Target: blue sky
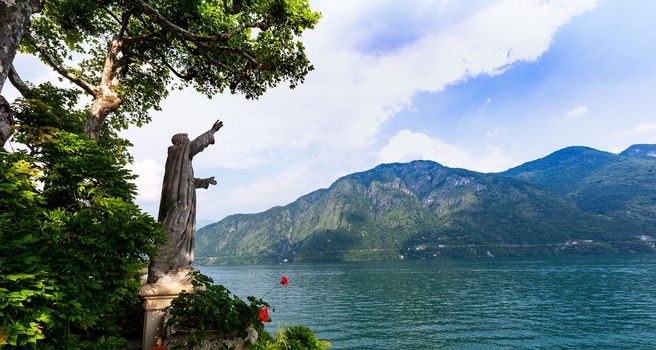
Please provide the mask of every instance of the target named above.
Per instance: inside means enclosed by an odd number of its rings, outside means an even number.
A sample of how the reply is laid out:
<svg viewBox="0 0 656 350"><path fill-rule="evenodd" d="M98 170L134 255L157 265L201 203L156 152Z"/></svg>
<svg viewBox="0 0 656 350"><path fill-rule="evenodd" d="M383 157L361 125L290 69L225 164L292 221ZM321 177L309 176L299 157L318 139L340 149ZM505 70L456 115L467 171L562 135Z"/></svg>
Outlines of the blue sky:
<svg viewBox="0 0 656 350"><path fill-rule="evenodd" d="M656 10L654 2L602 2L594 9L580 15L558 29L549 48L534 62L515 62L502 74L493 76L481 75L452 85L437 93L417 93L413 99L413 109L400 112L383 125L383 133L394 134L401 128L425 133L475 152L481 152L487 146L494 144L501 145L518 163L569 145L587 145L610 151L617 152L634 142L655 142L654 133L643 135L621 135L616 132L631 129L641 123L656 122L653 94L656 80L656 57L653 45L656 41L656 33L652 19L648 14ZM568 110L572 115L577 107L580 114L567 116Z"/></svg>
<svg viewBox="0 0 656 350"><path fill-rule="evenodd" d="M222 95L209 100L189 90L173 92L146 127L130 129L123 134L134 142L135 170L139 175L139 202L145 210L155 214L167 148L172 133L187 132L192 136L207 130L216 118L224 119L226 125L217 135L217 142L194 159L197 177L216 176L220 184L198 193L198 219L215 221L234 213L257 212L289 203L307 192L330 185L338 177L386 162L430 159L446 165L487 172L501 171L570 145L585 145L616 153L635 143L656 143L656 21L656 1L569 1L339 0L310 0L312 7L323 13L323 19L314 31L306 33L302 39L316 68L303 85L292 91L281 85L256 101L247 101L240 96ZM43 80L55 77L32 59L21 55L15 64L25 79Z"/></svg>

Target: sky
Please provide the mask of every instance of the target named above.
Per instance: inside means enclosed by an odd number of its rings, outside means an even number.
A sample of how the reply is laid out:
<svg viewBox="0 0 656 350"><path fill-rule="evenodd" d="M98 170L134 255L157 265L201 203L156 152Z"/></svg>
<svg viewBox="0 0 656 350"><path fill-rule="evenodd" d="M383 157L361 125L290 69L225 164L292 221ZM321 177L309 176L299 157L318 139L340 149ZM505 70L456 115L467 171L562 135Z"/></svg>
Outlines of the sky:
<svg viewBox="0 0 656 350"><path fill-rule="evenodd" d="M216 135L216 142L193 159L196 177L216 176L219 185L197 191L197 217L200 224L217 221L231 214L260 212L277 205L284 205L309 192L330 186L339 177L384 163L428 159L450 167L460 167L483 172L502 171L575 144L617 153L635 143L656 143L656 20L656 2L648 0L565 0L561 1L501 0L310 0L311 7L324 15L315 29L304 33L302 39L315 69L302 85L291 91L284 83L253 102L238 95L225 94L208 99L192 90L175 91L162 103L162 111L152 111L153 122L140 128L133 127L121 134L133 142L134 170L139 176L137 201L145 211L156 216L167 149L173 134L185 131L192 138L211 128L217 118L226 124ZM14 63L24 79L36 82L57 77L32 58L21 54ZM9 100L17 94L9 87L2 92Z"/></svg>

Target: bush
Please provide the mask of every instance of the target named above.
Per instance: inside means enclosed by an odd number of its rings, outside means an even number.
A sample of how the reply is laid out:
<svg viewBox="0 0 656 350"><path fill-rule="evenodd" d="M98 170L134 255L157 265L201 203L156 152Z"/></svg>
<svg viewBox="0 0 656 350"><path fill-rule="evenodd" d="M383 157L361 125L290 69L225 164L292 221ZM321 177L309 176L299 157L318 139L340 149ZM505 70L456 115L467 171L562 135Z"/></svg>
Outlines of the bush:
<svg viewBox="0 0 656 350"><path fill-rule="evenodd" d="M214 285L211 278L198 272L191 272L193 290L192 294L183 291L174 299L166 310L169 314L169 318L165 325L174 329L183 329L190 332L190 346L200 344L207 332L212 330L222 336L247 338L248 334L247 329L252 326L257 332L263 331L264 326L259 316L261 308L270 306L265 302L252 296L247 298L249 303L245 302L221 285Z"/></svg>
<svg viewBox="0 0 656 350"><path fill-rule="evenodd" d="M74 110L75 95L48 85L33 89L33 99L22 101L17 107L16 119L19 123L15 138L30 150L14 153L0 152L0 345L12 348L67 349L114 349L126 346L122 322L130 316L140 302L137 296L142 269L163 235L163 229L152 217L142 212L133 202L135 187L129 181L134 177L124 167L130 159L125 150L128 143L107 131L98 142L82 136L82 113Z"/></svg>
<svg viewBox="0 0 656 350"><path fill-rule="evenodd" d="M324 350L330 348L330 342L319 340L310 328L303 326L292 326L278 331L275 340L271 335L266 332L263 332L252 350Z"/></svg>

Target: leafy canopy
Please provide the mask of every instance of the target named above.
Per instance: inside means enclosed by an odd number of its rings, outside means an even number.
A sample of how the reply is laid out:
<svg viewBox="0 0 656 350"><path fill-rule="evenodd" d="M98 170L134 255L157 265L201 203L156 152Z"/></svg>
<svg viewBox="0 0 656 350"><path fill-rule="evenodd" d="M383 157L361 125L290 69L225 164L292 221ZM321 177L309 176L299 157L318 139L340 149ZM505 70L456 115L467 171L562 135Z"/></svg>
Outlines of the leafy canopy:
<svg viewBox="0 0 656 350"><path fill-rule="evenodd" d="M124 128L131 123L139 125L150 120L147 111L159 108L160 101L168 95L169 88L191 86L208 97L226 91L243 94L248 98L257 98L268 89L286 80L292 88L302 82L307 73L313 69L298 38L304 30L313 28L320 17L319 13L311 11L307 0L131 0L53 0L46 2L41 13L33 18L30 33L23 43L23 50L40 55L42 60L95 98L108 91L117 92L120 107L114 117L114 126ZM72 61L79 61L78 65L66 65Z"/></svg>

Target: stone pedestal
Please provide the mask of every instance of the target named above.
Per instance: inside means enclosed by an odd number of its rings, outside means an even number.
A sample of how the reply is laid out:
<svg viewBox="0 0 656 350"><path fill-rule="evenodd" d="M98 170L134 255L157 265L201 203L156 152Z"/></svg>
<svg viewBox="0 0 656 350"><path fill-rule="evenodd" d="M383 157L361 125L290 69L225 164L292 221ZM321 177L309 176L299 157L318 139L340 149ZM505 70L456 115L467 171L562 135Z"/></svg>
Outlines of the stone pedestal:
<svg viewBox="0 0 656 350"><path fill-rule="evenodd" d="M257 340L259 335L257 331L252 327L248 327L246 330L247 336L244 338L232 335L224 335L212 330L205 330L203 339L198 343L192 346L191 341L192 329L174 329L166 344L172 348L195 350L220 349L226 348L236 350L250 350Z"/></svg>
<svg viewBox="0 0 656 350"><path fill-rule="evenodd" d="M142 350L150 350L155 344L156 336L164 341L164 324L166 313L162 310L170 305L172 300L183 290L189 293L192 293L192 286L189 280L180 280L178 281L169 281L161 283L149 284L143 285L139 293L144 300L144 310L145 308L142 344Z"/></svg>

